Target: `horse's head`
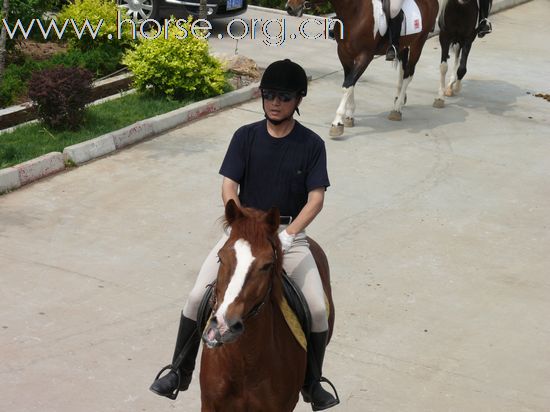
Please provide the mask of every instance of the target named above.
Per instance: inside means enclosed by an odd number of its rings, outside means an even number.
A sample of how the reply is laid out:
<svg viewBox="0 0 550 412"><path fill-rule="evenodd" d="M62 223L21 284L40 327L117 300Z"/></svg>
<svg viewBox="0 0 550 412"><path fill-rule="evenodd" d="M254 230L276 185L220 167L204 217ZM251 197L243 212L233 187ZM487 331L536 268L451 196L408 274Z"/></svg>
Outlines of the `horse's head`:
<svg viewBox="0 0 550 412"><path fill-rule="evenodd" d="M285 6L285 8L289 15L300 17L302 16L307 3L306 0L288 0Z"/></svg>
<svg viewBox="0 0 550 412"><path fill-rule="evenodd" d="M268 213L247 208L241 209L231 199L227 204L225 210L226 225L231 228L230 237L218 253L220 265L214 295L215 303L211 319L203 335L203 339L210 348L234 341L243 333L245 320L257 314L272 297L280 296L281 290L282 253L277 231L280 217L278 209L272 208Z"/></svg>

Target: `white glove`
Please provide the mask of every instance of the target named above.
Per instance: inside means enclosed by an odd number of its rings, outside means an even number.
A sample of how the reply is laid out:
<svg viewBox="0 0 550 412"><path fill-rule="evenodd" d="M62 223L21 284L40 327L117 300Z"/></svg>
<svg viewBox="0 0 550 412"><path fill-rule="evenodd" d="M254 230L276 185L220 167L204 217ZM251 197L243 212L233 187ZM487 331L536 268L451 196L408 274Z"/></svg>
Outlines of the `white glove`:
<svg viewBox="0 0 550 412"><path fill-rule="evenodd" d="M287 252L290 248L291 247L296 235L294 234L289 234L285 229L279 233L279 237L281 244L283 254Z"/></svg>

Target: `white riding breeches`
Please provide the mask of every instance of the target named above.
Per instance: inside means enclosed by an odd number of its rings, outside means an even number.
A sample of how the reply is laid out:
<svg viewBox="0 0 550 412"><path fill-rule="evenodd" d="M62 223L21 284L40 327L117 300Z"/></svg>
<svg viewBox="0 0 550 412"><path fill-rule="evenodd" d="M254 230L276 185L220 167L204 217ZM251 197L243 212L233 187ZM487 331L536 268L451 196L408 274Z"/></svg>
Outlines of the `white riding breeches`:
<svg viewBox="0 0 550 412"><path fill-rule="evenodd" d="M390 0L390 18L395 18L402 8L404 1L405 0Z"/></svg>
<svg viewBox="0 0 550 412"><path fill-rule="evenodd" d="M312 320L312 332L323 332L328 330L328 323L323 286L319 273L308 243L305 232L297 234L290 249L283 255L283 268L301 290L308 304ZM217 276L219 265L217 256L218 252L229 238L225 233L211 251L205 260L183 310L183 315L193 320L197 320L197 312L207 285L215 281ZM285 229L287 226L280 226L279 231Z"/></svg>

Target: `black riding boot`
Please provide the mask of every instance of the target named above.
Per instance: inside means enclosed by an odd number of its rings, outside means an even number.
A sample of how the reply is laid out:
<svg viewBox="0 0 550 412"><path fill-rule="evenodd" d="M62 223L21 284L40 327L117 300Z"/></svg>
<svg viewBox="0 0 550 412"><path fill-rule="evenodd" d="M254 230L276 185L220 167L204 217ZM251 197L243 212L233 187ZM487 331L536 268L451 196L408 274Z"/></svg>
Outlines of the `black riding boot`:
<svg viewBox="0 0 550 412"><path fill-rule="evenodd" d="M306 374L304 386L301 392L305 402L312 404L312 411L324 410L339 404L339 398L333 385L324 378L322 378L322 368L328 334L328 332L323 332L319 333L311 333L308 343L308 358ZM322 387L320 383L322 381L328 382L333 388L336 394L336 398Z"/></svg>
<svg viewBox="0 0 550 412"><path fill-rule="evenodd" d="M396 17L390 20L388 26L388 34L390 45L387 51L386 56L386 61L392 61L396 59L398 54L399 46L399 41L401 29L403 18L403 11L401 10Z"/></svg>
<svg viewBox="0 0 550 412"><path fill-rule="evenodd" d="M150 388L151 391L159 395L174 399L177 397L179 391L184 391L188 389L192 378L192 373L195 366L195 361L200 343L200 338L196 322L186 317L181 314L180 322L172 364L162 369L157 376ZM164 376L159 378L160 374L170 368L170 372ZM185 347L185 354L180 355Z"/></svg>
<svg viewBox="0 0 550 412"><path fill-rule="evenodd" d="M477 28L478 33L478 37L481 38L488 34L492 32L492 25L487 19L491 2L490 0L479 0L479 13L478 30Z"/></svg>

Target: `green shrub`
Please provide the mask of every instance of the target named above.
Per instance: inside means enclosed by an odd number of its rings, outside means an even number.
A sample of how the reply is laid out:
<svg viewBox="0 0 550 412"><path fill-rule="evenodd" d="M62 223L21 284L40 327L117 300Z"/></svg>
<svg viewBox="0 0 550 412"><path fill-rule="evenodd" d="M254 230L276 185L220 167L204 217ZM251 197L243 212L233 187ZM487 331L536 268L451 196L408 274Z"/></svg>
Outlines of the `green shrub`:
<svg viewBox="0 0 550 412"><path fill-rule="evenodd" d="M63 25L65 21L69 21L73 19L81 31L87 21L92 32L96 30L103 19L103 22L95 37L91 34L89 30L85 30L80 39L70 22L67 27L64 38L68 41L70 48L85 51L107 45L124 49L130 46L132 42L132 35L130 25L122 25L121 39L118 38L117 10L118 10L115 0L74 0L74 3L70 3L62 9L56 18L59 26Z"/></svg>
<svg viewBox="0 0 550 412"><path fill-rule="evenodd" d="M39 117L44 121L46 125L55 129L61 129L65 128L75 130L79 128L84 115L85 106L91 99L92 74L87 69L58 66L53 68L41 70L34 73L29 82L29 96L37 106Z"/></svg>
<svg viewBox="0 0 550 412"><path fill-rule="evenodd" d="M11 105L17 97L23 95L26 91L27 87L27 83L34 71L42 67L42 63L37 62L27 58L20 64L11 64L6 67L2 80L0 83L0 107L5 107Z"/></svg>
<svg viewBox="0 0 550 412"><path fill-rule="evenodd" d="M178 99L187 98L199 99L223 93L226 81L220 62L209 54L208 43L194 36L191 31L191 19L180 26L185 30L178 30L173 19L167 36L161 35L154 39L141 39L134 49L128 52L122 60L134 74L134 86L141 90L152 87L154 91L169 97ZM149 37L154 37L158 33L152 32ZM184 39L185 34L187 30L187 35Z"/></svg>
<svg viewBox="0 0 550 412"><path fill-rule="evenodd" d="M60 53L53 56L48 60L51 65L61 65L71 67L80 67L88 69L93 73L95 77L101 77L112 73L123 66L121 62L124 51L117 47L112 45L104 45L91 49L85 52L78 49L71 49L64 53Z"/></svg>
<svg viewBox="0 0 550 412"><path fill-rule="evenodd" d="M12 32L18 19L26 30L32 19L41 19L45 25L44 13L50 10L53 4L54 0L10 0L10 4L8 20L8 24ZM14 39L10 39L8 35L6 46L11 51L15 46L16 42L23 39L23 36L20 30L17 31ZM41 40L42 38L40 31L32 29L29 34L29 38L37 40ZM3 3L0 0L0 5Z"/></svg>

